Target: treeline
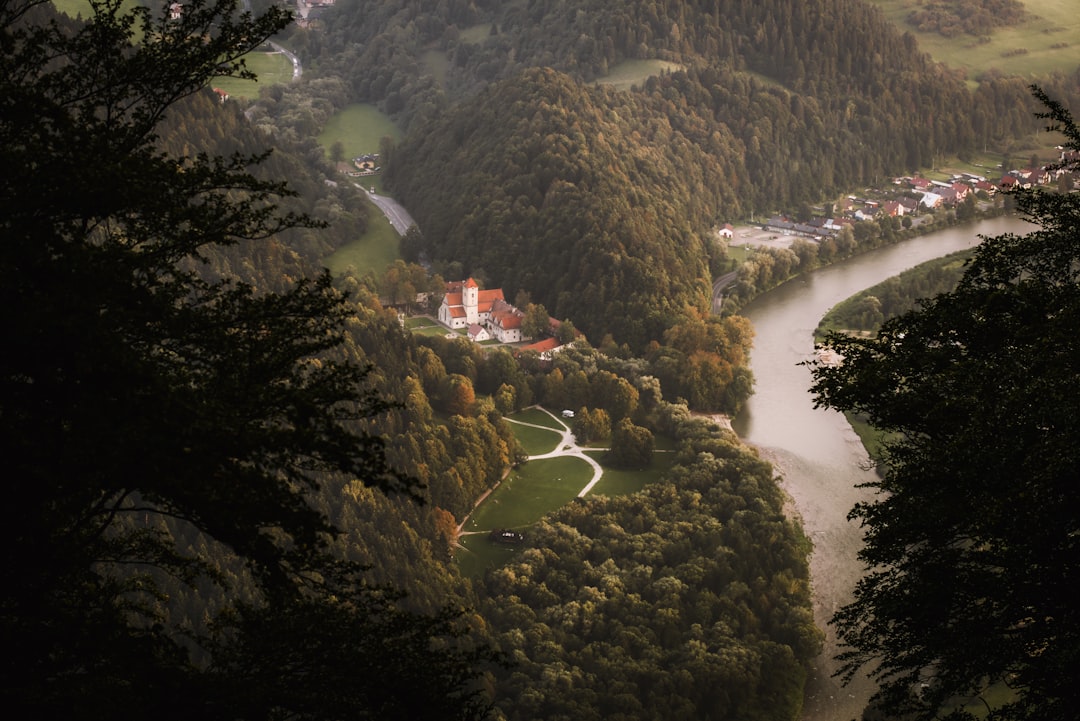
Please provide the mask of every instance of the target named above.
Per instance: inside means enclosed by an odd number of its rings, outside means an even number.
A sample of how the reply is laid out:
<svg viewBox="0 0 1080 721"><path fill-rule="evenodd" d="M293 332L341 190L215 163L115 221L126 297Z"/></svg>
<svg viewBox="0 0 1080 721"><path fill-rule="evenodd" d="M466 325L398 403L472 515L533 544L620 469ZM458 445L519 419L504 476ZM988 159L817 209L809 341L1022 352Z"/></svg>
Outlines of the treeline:
<svg viewBox="0 0 1080 721"><path fill-rule="evenodd" d="M521 720L543 718L615 719L795 719L800 711L807 663L819 650L821 638L810 612L806 541L783 516L781 495L772 479L770 466L706 420L691 418L684 407L661 404L650 414L657 429L678 439L680 446L671 478L628 497L590 497L565 507L528 530L529 549L505 567L489 572L483 582L483 612L499 647L515 664L497 677L496 696L499 718Z"/></svg>
<svg viewBox="0 0 1080 721"><path fill-rule="evenodd" d="M929 261L858 293L836 305L823 318L814 334L820 338L830 331L857 331L876 332L885 321L903 314L916 308L920 300L932 298L940 294L954 290L961 277L973 251L967 250Z"/></svg>
<svg viewBox="0 0 1080 721"><path fill-rule="evenodd" d="M981 36L987 36L996 28L1016 25L1022 23L1028 16L1023 3L1018 0L939 0L923 5L919 10L914 10L907 16L907 22L922 31L936 32L950 38L962 34Z"/></svg>

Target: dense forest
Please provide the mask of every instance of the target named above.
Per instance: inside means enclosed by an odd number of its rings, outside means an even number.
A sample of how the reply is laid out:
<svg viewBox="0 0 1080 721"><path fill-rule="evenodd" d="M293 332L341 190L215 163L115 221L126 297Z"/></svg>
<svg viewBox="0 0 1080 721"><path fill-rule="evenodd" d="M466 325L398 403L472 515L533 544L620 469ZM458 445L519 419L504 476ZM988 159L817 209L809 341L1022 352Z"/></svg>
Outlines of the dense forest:
<svg viewBox="0 0 1080 721"><path fill-rule="evenodd" d="M723 251L712 244L709 229L717 223L826 200L840 192L930 165L936 158L1006 141L1036 130L1026 80L987 73L971 91L961 75L934 63L875 9L855 0L742 2L443 3L423 11L414 3L339 2L315 51L322 68L345 79L357 99L377 103L410 130L404 141L388 150L386 181L418 220L425 241L414 251L437 263L454 263L515 293L519 288L596 339L608 335L638 352L686 314L699 313L708 299L707 274L723 266ZM620 62L648 59L671 63L669 70L645 79L630 93L601 84L605 75ZM1073 98L1078 90L1075 68L1045 81L1050 92ZM486 27L483 39L463 30Z"/></svg>
<svg viewBox="0 0 1080 721"><path fill-rule="evenodd" d="M691 415L690 407L737 412L753 388L746 362L754 331L743 317L710 314L710 278L730 266L708 232L714 223L803 203L1033 128L1024 80L989 76L972 92L958 75L933 64L868 6L853 0L626 2L342 0L316 27L288 30L307 67L304 82L270 89L244 109L197 88L220 72L221 37L245 51L284 18L253 26L218 22L234 5L192 2L180 21L158 29L177 43L144 43L142 63L113 16L90 44L67 43L83 26L60 17L57 32L27 33L55 16L37 3L3 4L2 152L13 173L3 184L5 310L19 351L4 360L4 439L26 511L5 532L6 570L32 582L7 586L0 629L15 652L5 660L0 699L27 714L148 717L341 717L416 718L437 707L449 717L797 719L808 665L822 640L810 613L807 540L787 517L771 467L729 433ZM313 136L334 112L354 101L376 103L409 131L400 145L386 145L386 182L420 222L403 251L437 270L454 268L544 305L591 337L549 363L442 337L412 336L383 300L437 283L415 264L332 278L318 271L327 254L364 232L373 211L355 187L337 181ZM669 476L634 495L577 501L529 529L529 544L510 564L472 580L454 562L456 536L478 497L526 459L504 416L536 403L577 410L580 439L611 439L610 464L635 468L657 434L674 440L676 464ZM819 257L803 248L742 270L737 291L747 295ZM625 60L662 60L675 65L628 92L598 82ZM64 62L81 54L96 60L85 68L130 70L104 80ZM1049 91L1075 96L1076 75L1047 78ZM31 122L26 98L50 110L50 123ZM863 226L868 245L888 233Z"/></svg>

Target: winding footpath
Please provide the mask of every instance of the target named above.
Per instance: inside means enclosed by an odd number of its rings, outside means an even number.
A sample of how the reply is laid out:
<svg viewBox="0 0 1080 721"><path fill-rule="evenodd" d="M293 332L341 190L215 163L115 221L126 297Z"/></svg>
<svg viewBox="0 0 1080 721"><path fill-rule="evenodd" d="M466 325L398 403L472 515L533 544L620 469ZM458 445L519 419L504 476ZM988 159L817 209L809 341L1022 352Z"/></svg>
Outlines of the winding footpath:
<svg viewBox="0 0 1080 721"><path fill-rule="evenodd" d="M543 412L553 419L562 429L561 430L538 424L529 423L508 418L505 419L511 423L555 432L560 434L561 438L554 450L543 454L528 456L526 460L538 460L563 456L570 456L582 459L592 467L593 475L591 479L578 494L578 497L583 497L588 494L603 475L603 471L599 463L585 452L577 443L572 431L562 420L546 409L535 405L534 408Z"/></svg>

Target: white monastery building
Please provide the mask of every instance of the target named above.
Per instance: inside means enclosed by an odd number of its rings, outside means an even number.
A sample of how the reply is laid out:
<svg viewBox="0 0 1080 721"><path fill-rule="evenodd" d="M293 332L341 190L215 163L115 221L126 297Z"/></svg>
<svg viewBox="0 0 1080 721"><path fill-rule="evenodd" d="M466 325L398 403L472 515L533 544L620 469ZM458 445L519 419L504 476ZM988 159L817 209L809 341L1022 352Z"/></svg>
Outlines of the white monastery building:
<svg viewBox="0 0 1080 721"><path fill-rule="evenodd" d="M438 321L452 329L470 328L469 336L476 340L483 340L481 330L491 337L503 343L512 343L526 340L521 331L522 311L505 301L502 289L481 290L472 277L462 281L448 282L443 300L438 312Z"/></svg>

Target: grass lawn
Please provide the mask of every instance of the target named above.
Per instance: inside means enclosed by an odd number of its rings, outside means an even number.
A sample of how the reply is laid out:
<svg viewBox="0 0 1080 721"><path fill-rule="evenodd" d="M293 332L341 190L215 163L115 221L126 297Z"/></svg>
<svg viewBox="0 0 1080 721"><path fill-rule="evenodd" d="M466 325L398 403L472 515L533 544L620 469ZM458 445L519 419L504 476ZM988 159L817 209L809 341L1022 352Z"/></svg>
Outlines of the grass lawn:
<svg viewBox="0 0 1080 721"><path fill-rule="evenodd" d="M675 454L670 452L654 453L652 465L646 469L634 471L611 469L605 466L603 476L590 492L590 495L604 495L609 496L624 495L640 491L645 485L661 480L671 468L674 462ZM588 455L602 463L603 451L589 451Z"/></svg>
<svg viewBox="0 0 1080 721"><path fill-rule="evenodd" d="M557 432L516 424L510 424L514 434L528 455L540 455L553 451L561 440L561 436Z"/></svg>
<svg viewBox="0 0 1080 721"><path fill-rule="evenodd" d="M466 524L465 531L488 531L495 528L522 528L535 522L563 505L572 501L592 477L592 468L580 458L568 456L527 462L512 472L472 515Z"/></svg>
<svg viewBox="0 0 1080 721"><path fill-rule="evenodd" d="M405 321L405 327L410 330L415 330L423 328L434 327L443 328L433 319L426 316L417 316L415 317L407 318Z"/></svg>
<svg viewBox="0 0 1080 721"><path fill-rule="evenodd" d="M223 89L232 96L254 99L258 97L261 88L277 84L287 84L293 80L293 65L285 55L278 53L260 51L248 53L244 58L247 68L255 73L258 77L257 81L234 78L217 78L212 83L213 87Z"/></svg>
<svg viewBox="0 0 1080 721"><path fill-rule="evenodd" d="M546 413L536 408L529 408L512 415L511 419L559 430L564 430L558 421Z"/></svg>
<svg viewBox="0 0 1080 721"><path fill-rule="evenodd" d="M735 261L740 265L748 260L754 249L754 247L742 242L734 241L727 246L727 257Z"/></svg>
<svg viewBox="0 0 1080 721"><path fill-rule="evenodd" d="M361 237L341 247L330 256L324 260L324 264L335 274L340 274L350 266L354 267L361 276L366 270L378 273L399 258L398 252L400 237L380 211L373 209L367 232Z"/></svg>
<svg viewBox="0 0 1080 721"><path fill-rule="evenodd" d="M592 468L580 458L563 457L529 462L513 471L474 513L466 524L465 531L480 533L460 537L464 548L458 550L455 555L463 575L479 576L485 569L501 565L511 559L518 549L491 543L488 539L487 532L496 528L511 528L525 532L528 547L528 534L526 527L574 499L592 476Z"/></svg>
<svg viewBox="0 0 1080 721"><path fill-rule="evenodd" d="M388 136L398 141L402 135L401 130L384 114L372 104L351 104L330 118L318 137L318 142L327 150L334 142L340 141L344 148L346 158L379 152L381 138ZM361 177L360 182L366 187L379 176Z"/></svg>
<svg viewBox="0 0 1080 721"><path fill-rule="evenodd" d="M639 86L650 76L658 75L663 71L673 71L682 70L683 66L676 63L657 59L639 60L626 60L610 67L607 75L599 79L600 83L611 85L621 90L629 90L633 86Z"/></svg>
<svg viewBox="0 0 1080 721"><path fill-rule="evenodd" d="M411 330L414 333L430 337L444 337L448 333L452 333L454 332L441 325L435 325L431 326L426 326Z"/></svg>
<svg viewBox="0 0 1080 721"><path fill-rule="evenodd" d="M258 75L259 82L234 78L217 78L212 82L212 86L224 90L231 96L253 99L258 96L260 88L275 84L291 82L293 75L292 63L284 55L265 52L252 52L245 56L246 67ZM89 0L52 0L57 9L72 17L80 16L87 18L93 14ZM137 0L124 0L123 5L124 10L144 4ZM155 13L159 11L159 6L151 10ZM137 27L135 37L140 37Z"/></svg>
<svg viewBox="0 0 1080 721"><path fill-rule="evenodd" d="M401 136L401 130L373 105L365 104L352 104L330 118L317 140L327 151L335 142L340 141L344 148L346 159L379 151L381 138L388 136L398 140ZM342 247L323 262L335 273L339 273L352 266L362 273L369 270L378 273L399 258L399 245L400 237L380 211L371 213L371 221L366 234ZM368 176L355 180L364 187L375 186L378 192L382 192L380 176Z"/></svg>
<svg viewBox="0 0 1080 721"><path fill-rule="evenodd" d="M513 471L470 517L463 530L469 534L460 537L462 547L455 555L462 574L473 577L480 575L487 569L500 566L512 558L518 549L491 543L486 533L496 528L510 528L526 533L525 547L529 546L527 526L575 499L580 491L592 477L592 468L579 458L567 456L532 461ZM651 467L640 471L626 471L604 468L604 475L590 493L612 496L636 492L647 484L662 479L674 462L674 453L660 449L655 455ZM543 452L554 448L546 438L555 436L550 432L517 424L510 425L529 453ZM514 415L515 419L552 427L555 421L535 407ZM657 437L658 449L675 445L669 438ZM606 451L602 449L588 451L589 455L599 461Z"/></svg>
<svg viewBox="0 0 1080 721"><path fill-rule="evenodd" d="M912 31L922 49L932 55L934 59L950 66L967 70L970 78L995 67L1007 72L1031 77L1044 76L1055 70L1070 72L1080 64L1080 17L1075 0L1024 0L1025 9L1033 16L1020 26L995 29L988 42L981 43L973 36L964 35L949 39L937 33L920 32L906 22L907 16L922 4L919 0L873 0L902 31Z"/></svg>

